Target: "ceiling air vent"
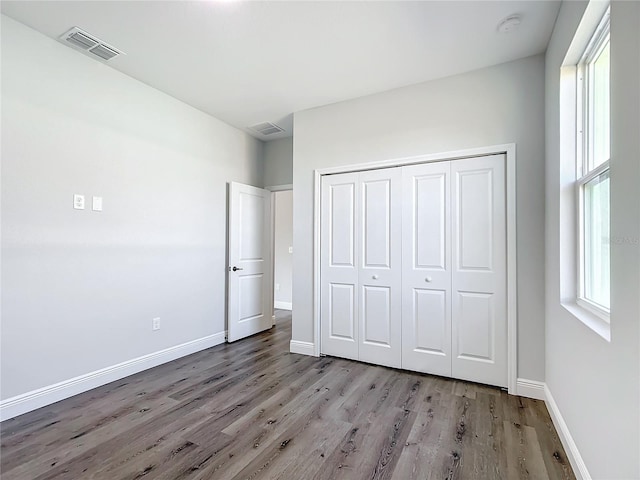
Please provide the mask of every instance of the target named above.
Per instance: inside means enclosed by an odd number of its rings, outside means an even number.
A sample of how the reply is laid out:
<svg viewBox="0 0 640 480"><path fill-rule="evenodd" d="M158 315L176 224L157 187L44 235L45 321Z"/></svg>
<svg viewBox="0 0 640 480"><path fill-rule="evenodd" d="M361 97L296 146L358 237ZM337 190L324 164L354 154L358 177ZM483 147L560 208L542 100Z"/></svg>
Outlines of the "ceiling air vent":
<svg viewBox="0 0 640 480"><path fill-rule="evenodd" d="M101 44L93 48L88 51L106 60L108 60L118 55L120 53L108 47L102 44Z"/></svg>
<svg viewBox="0 0 640 480"><path fill-rule="evenodd" d="M76 46L84 49L88 49L97 46L98 42L92 38L79 32L74 32L66 38L66 40Z"/></svg>
<svg viewBox="0 0 640 480"><path fill-rule="evenodd" d="M98 57L103 60L109 60L123 53L105 42L90 34L76 27L74 27L59 37L60 40L92 56Z"/></svg>
<svg viewBox="0 0 640 480"><path fill-rule="evenodd" d="M255 131L265 136L267 136L282 132L285 130L280 127L272 123L268 122L264 122L250 127L250 128Z"/></svg>

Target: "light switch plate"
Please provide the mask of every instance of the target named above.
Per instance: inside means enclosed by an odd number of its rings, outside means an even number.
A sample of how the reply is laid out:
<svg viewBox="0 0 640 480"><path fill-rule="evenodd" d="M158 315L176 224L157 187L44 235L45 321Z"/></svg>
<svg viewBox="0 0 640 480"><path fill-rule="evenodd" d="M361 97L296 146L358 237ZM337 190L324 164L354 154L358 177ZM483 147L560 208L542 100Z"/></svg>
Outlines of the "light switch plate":
<svg viewBox="0 0 640 480"><path fill-rule="evenodd" d="M74 194L73 201L74 210L75 209L84 209L85 207L85 199L84 195L76 194Z"/></svg>
<svg viewBox="0 0 640 480"><path fill-rule="evenodd" d="M102 197L94 196L92 200L92 207L93 211L102 211L103 209L103 201Z"/></svg>
<svg viewBox="0 0 640 480"><path fill-rule="evenodd" d="M291 245L288 249L288 253L292 254L293 252L293 248Z"/></svg>

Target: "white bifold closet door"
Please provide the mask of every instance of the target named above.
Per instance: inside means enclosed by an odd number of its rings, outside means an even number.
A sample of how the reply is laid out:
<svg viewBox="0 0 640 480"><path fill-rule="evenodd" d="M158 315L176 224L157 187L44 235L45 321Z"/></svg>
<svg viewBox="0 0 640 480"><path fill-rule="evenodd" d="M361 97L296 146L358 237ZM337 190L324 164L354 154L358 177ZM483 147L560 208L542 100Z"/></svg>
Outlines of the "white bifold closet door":
<svg viewBox="0 0 640 480"><path fill-rule="evenodd" d="M401 216L401 171L399 167L322 177L321 239L321 309L322 353L394 367L401 367Z"/></svg>
<svg viewBox="0 0 640 480"><path fill-rule="evenodd" d="M403 169L403 247L402 368L501 386L507 385L506 252L506 218L504 154L484 157L409 166Z"/></svg>
<svg viewBox="0 0 640 480"><path fill-rule="evenodd" d="M359 308L359 360L397 368L401 368L401 282L402 278L401 259L401 214L402 208L401 185L401 168L390 168L360 172L360 218L358 223L360 227L359 288Z"/></svg>
<svg viewBox="0 0 640 480"><path fill-rule="evenodd" d="M403 258L402 357L402 368L445 376L451 376L451 254L450 162L436 162L403 167Z"/></svg>
<svg viewBox="0 0 640 480"><path fill-rule="evenodd" d="M321 353L384 365L502 386L507 385L506 250L505 155L490 156L326 176L322 178L321 207Z"/></svg>
<svg viewBox="0 0 640 480"><path fill-rule="evenodd" d="M321 198L321 340L322 353L355 360L359 360L358 295L358 248L357 206L360 190L358 173L323 176Z"/></svg>
<svg viewBox="0 0 640 480"><path fill-rule="evenodd" d="M451 161L452 259L452 377L507 387L507 349L506 214L505 155L493 155L485 157Z"/></svg>

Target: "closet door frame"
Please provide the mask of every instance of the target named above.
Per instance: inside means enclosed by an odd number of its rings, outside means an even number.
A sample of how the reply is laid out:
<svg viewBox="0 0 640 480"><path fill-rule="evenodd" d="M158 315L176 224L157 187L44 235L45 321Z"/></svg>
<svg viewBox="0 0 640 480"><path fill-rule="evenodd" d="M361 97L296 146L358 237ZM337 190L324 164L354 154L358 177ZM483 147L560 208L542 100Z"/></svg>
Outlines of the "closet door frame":
<svg viewBox="0 0 640 480"><path fill-rule="evenodd" d="M315 356L319 357L321 350L320 296L321 252L320 244L321 228L321 179L323 175L353 172L434 162L438 162L500 154L505 154L507 256L506 260L507 272L507 376L508 394L517 394L517 300L516 203L516 143L505 144L425 155L378 161L362 164L348 165L314 170L314 208L313 273L314 287L313 304L314 340L313 348Z"/></svg>

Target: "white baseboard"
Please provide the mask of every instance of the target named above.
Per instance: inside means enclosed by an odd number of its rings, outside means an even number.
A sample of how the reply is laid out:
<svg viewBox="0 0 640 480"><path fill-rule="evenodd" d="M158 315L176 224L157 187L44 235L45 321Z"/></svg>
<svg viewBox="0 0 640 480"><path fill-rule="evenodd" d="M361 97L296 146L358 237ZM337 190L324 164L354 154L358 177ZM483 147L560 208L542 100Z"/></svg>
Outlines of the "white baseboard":
<svg viewBox="0 0 640 480"><path fill-rule="evenodd" d="M290 312L292 309L292 302L274 301L274 307L277 309L289 310Z"/></svg>
<svg viewBox="0 0 640 480"><path fill-rule="evenodd" d="M315 345L311 342L307 342L291 340L290 343L290 352L293 353L311 356L315 356Z"/></svg>
<svg viewBox="0 0 640 480"><path fill-rule="evenodd" d="M516 394L525 397L540 400L545 400L545 386L544 382L519 378L518 377L516 385Z"/></svg>
<svg viewBox="0 0 640 480"><path fill-rule="evenodd" d="M546 400L546 404L552 420L573 470L577 480L592 480L585 463L581 456L577 446L574 441L567 425L563 418L559 409L547 385L545 384L544 389Z"/></svg>
<svg viewBox="0 0 640 480"><path fill-rule="evenodd" d="M133 359L48 386L0 401L0 421L6 420L67 398L142 371L185 356L220 344L225 343L226 333L225 331L178 345Z"/></svg>

